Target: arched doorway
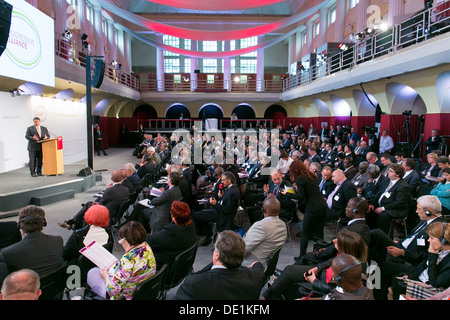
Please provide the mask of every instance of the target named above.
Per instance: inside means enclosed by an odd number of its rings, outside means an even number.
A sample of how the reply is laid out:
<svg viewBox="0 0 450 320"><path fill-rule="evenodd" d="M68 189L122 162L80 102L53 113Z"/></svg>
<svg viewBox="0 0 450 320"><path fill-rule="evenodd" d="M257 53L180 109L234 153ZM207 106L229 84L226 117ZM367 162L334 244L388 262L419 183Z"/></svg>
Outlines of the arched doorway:
<svg viewBox="0 0 450 320"><path fill-rule="evenodd" d="M145 104L144 104L137 106L133 113L133 124L137 125L135 129L138 129L140 124L143 124L144 128L148 128L155 127L156 125L156 121L149 121L149 119L157 119L157 112L151 105Z"/></svg>
<svg viewBox="0 0 450 320"><path fill-rule="evenodd" d="M274 120L273 125L274 128L277 124L281 124L284 128L287 117L287 113L283 106L276 104L267 108L264 114L264 119L270 119ZM268 122L266 127L270 126Z"/></svg>
<svg viewBox="0 0 450 320"><path fill-rule="evenodd" d="M205 130L212 129L219 129L221 124L220 120L224 118L224 116L223 109L218 105L213 103L209 103L204 105L199 109L198 117L202 120L203 124L203 128L207 129Z"/></svg>
<svg viewBox="0 0 450 320"><path fill-rule="evenodd" d="M247 121L250 120L254 120L256 119L256 115L255 111L251 105L245 103L237 105L233 110L231 115L235 114L239 121L235 122L233 122L233 126L235 127L244 128L248 128L255 127L256 125L256 121Z"/></svg>

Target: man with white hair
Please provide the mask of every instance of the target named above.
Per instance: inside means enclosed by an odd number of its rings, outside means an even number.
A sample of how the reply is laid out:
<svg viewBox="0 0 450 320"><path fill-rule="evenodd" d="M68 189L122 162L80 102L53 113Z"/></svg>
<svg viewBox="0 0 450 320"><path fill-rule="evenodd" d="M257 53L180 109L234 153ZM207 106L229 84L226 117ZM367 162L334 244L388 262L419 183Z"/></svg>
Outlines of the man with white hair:
<svg viewBox="0 0 450 320"><path fill-rule="evenodd" d="M153 157L153 158L155 162L155 164L157 164L161 162L161 159L158 153L155 152L155 148L151 146L147 148L147 153L154 156Z"/></svg>
<svg viewBox="0 0 450 320"><path fill-rule="evenodd" d="M131 163L128 163L124 165L124 170L125 168L127 176L126 180L128 180L133 185L134 189L142 187L141 186L141 180L138 174L137 174L135 166Z"/></svg>

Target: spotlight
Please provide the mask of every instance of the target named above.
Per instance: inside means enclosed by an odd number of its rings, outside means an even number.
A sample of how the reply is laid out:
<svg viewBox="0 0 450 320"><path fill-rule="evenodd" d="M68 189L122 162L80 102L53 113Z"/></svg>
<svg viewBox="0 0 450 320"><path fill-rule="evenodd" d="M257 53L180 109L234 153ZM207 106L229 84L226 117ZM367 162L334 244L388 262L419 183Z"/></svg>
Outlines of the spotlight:
<svg viewBox="0 0 450 320"><path fill-rule="evenodd" d="M343 43L340 43L342 44L338 44L340 45L338 46L340 50L345 51L349 48L348 45L347 45Z"/></svg>
<svg viewBox="0 0 450 320"><path fill-rule="evenodd" d="M364 33L361 32L361 33L356 34L356 39L359 40L363 40L365 36Z"/></svg>
<svg viewBox="0 0 450 320"><path fill-rule="evenodd" d="M240 81L240 77L236 76L234 79L234 82L239 83Z"/></svg>
<svg viewBox="0 0 450 320"><path fill-rule="evenodd" d="M61 34L67 39L71 39L72 37L72 32L68 29L67 29Z"/></svg>
<svg viewBox="0 0 450 320"><path fill-rule="evenodd" d="M121 69L122 66L120 62L115 60L114 59L111 63L112 66L117 70L117 69Z"/></svg>
<svg viewBox="0 0 450 320"><path fill-rule="evenodd" d="M376 25L374 27L375 30L379 30L379 31L383 32L388 30L388 27L386 23L383 23L381 22Z"/></svg>
<svg viewBox="0 0 450 320"><path fill-rule="evenodd" d="M84 32L83 35L81 37L82 43L82 47L86 49L88 49L89 45L89 41L87 40L88 36L88 34L87 36Z"/></svg>

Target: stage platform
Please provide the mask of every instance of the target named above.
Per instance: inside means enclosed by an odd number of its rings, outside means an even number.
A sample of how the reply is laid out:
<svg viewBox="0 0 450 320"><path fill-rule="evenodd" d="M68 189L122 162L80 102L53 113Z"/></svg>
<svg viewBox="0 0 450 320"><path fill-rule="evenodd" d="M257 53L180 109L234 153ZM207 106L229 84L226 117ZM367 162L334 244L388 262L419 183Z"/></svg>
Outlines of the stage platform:
<svg viewBox="0 0 450 320"><path fill-rule="evenodd" d="M0 218L9 216L13 216L17 214L14 210L18 210L30 204L34 204L40 206L68 199L73 198L75 194L83 192L93 187L98 179L102 180L102 176L92 171L90 175L86 176L78 176L79 172L88 166L82 163L75 163L77 164L64 165L64 171L61 175L31 177L27 167L22 168L6 172L0 174Z"/></svg>

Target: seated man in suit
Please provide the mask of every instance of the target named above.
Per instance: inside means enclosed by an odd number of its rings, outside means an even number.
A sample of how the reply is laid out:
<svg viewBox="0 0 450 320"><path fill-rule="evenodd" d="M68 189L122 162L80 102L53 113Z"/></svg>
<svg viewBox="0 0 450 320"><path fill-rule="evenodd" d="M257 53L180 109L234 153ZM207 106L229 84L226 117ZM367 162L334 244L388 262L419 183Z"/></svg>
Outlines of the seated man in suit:
<svg viewBox="0 0 450 320"><path fill-rule="evenodd" d="M337 152L333 150L333 145L329 142L325 144L325 149L322 155L320 163L323 165L326 165L332 167L334 166L334 159L336 158Z"/></svg>
<svg viewBox="0 0 450 320"><path fill-rule="evenodd" d="M392 277L402 272L406 272L410 268L417 265L427 257L429 244L428 240L429 236L426 232L427 227L432 223L445 221L441 216L442 206L437 196L425 195L417 199L417 214L420 220L411 233L398 241L394 241L383 231L379 229L371 230L370 259L375 260L379 265L382 270L381 289L375 291L377 297L386 299L387 289L391 284Z"/></svg>
<svg viewBox="0 0 450 320"><path fill-rule="evenodd" d="M357 196L356 188L346 177L343 171L337 168L332 174L332 179L336 187L330 194L327 199L328 211L328 220L335 220L345 218L345 209L349 201L353 198Z"/></svg>
<svg viewBox="0 0 450 320"><path fill-rule="evenodd" d="M389 178L384 177L381 173L380 168L376 165L370 164L367 169L368 179L361 184L363 185L358 185L357 188L358 194L361 195L369 201L371 201L378 191L384 180Z"/></svg>
<svg viewBox="0 0 450 320"><path fill-rule="evenodd" d="M122 172L119 170L114 170L111 175L111 179L112 183L104 190L102 195L94 202L90 201L82 205L82 208L73 218L58 224L60 226L69 230L82 228L84 224L84 215L87 210L94 204L100 204L105 206L108 208L111 218L115 218L118 212L120 205L124 202L129 200L130 195L130 191L122 182Z"/></svg>
<svg viewBox="0 0 450 320"><path fill-rule="evenodd" d="M212 207L212 209L207 209L193 212L192 217L195 223L199 235L206 235L205 239L202 241L201 245L204 246L208 245L212 240L213 235L210 229L209 223L215 222L218 232L226 230L230 230L234 229L234 222L233 222L240 204L240 191L235 182L235 177L233 173L226 171L222 174L221 181L221 185L223 185L223 190L219 190L218 196L218 200L212 196L209 200L209 203Z"/></svg>
<svg viewBox="0 0 450 320"><path fill-rule="evenodd" d="M128 163L124 165L124 169L126 170L127 176L126 180L130 181L134 188L135 189L140 188L141 186L141 179L137 173L136 170L135 166L131 163Z"/></svg>
<svg viewBox="0 0 450 320"><path fill-rule="evenodd" d="M179 185L181 177L179 173L171 172L168 177L167 183L168 189L160 188L163 194L150 200L150 204L153 208L145 208L138 213L138 221L145 227L150 229L152 234L161 230L166 225L170 223L170 209L173 202L182 200L182 194Z"/></svg>
<svg viewBox="0 0 450 320"><path fill-rule="evenodd" d="M0 262L6 263L9 273L23 269L30 269L38 273L41 278L51 274L64 266L63 253L63 240L61 236L55 236L44 234L42 229L46 226L45 211L41 208L33 205L29 205L20 211L18 224L23 237L21 241L3 249L0 254Z"/></svg>
<svg viewBox="0 0 450 320"><path fill-rule="evenodd" d="M347 224L342 227L338 232L344 230L348 230L357 233L363 239L367 246L369 246L371 239L371 233L369 228L366 222L365 217L368 211L369 206L369 202L365 199L360 197L354 197L349 201L347 206L345 210L345 214L348 220ZM306 256L307 260L317 263L323 262L328 260L334 257L339 253L335 246L335 240L331 241L333 242L328 243L324 250L321 250L313 252L308 252Z"/></svg>
<svg viewBox="0 0 450 320"><path fill-rule="evenodd" d="M416 198L419 185L420 185L420 177L419 173L415 170L416 166L416 164L414 160L410 158L406 159L404 159L401 165L402 165L405 171L405 173L403 178L408 184L410 188L411 193L411 197Z"/></svg>
<svg viewBox="0 0 450 320"><path fill-rule="evenodd" d="M212 267L208 267L199 272L187 276L179 288L175 296L174 300L258 300L261 290L265 283L263 266L260 262L256 262L247 267L241 267L245 254L245 243L241 236L232 231L223 231L219 235L215 244L212 260Z"/></svg>
<svg viewBox="0 0 450 320"><path fill-rule="evenodd" d="M333 191L336 186L331 178L332 178L332 168L328 166L324 166L322 169L321 174L321 178L319 181L319 188L323 197L326 199L328 198L329 194Z"/></svg>
<svg viewBox="0 0 450 320"><path fill-rule="evenodd" d="M404 218L408 215L408 211L410 200L410 189L407 183L402 179L404 175L404 168L398 164L391 164L388 173L389 179L386 179L380 187L378 192L371 201L370 209L371 213L368 223L372 230L376 225L376 227L388 233L392 219Z"/></svg>
<svg viewBox="0 0 450 320"><path fill-rule="evenodd" d="M308 149L309 158L314 162L320 163L321 161L320 157L317 153L317 151L315 147L314 146L310 146Z"/></svg>
<svg viewBox="0 0 450 320"><path fill-rule="evenodd" d="M388 171L389 168L392 163L391 159L391 155L389 153L385 153L381 155L380 159L382 166L380 169L382 169L381 172L382 175L386 177L387 177Z"/></svg>
<svg viewBox="0 0 450 320"><path fill-rule="evenodd" d="M141 162L137 165L138 167L136 172L140 179L142 180L146 174L151 173L149 174L155 173L155 165L156 163L152 158L150 154L146 153L143 157Z"/></svg>
<svg viewBox="0 0 450 320"><path fill-rule="evenodd" d="M243 264L247 265L255 261L259 261L265 264L266 260L279 248L284 244L287 238L287 232L285 223L279 219L280 203L275 196L268 196L263 204L263 210L264 218L254 223L246 233L244 237L246 248L246 253L245 260Z"/></svg>

